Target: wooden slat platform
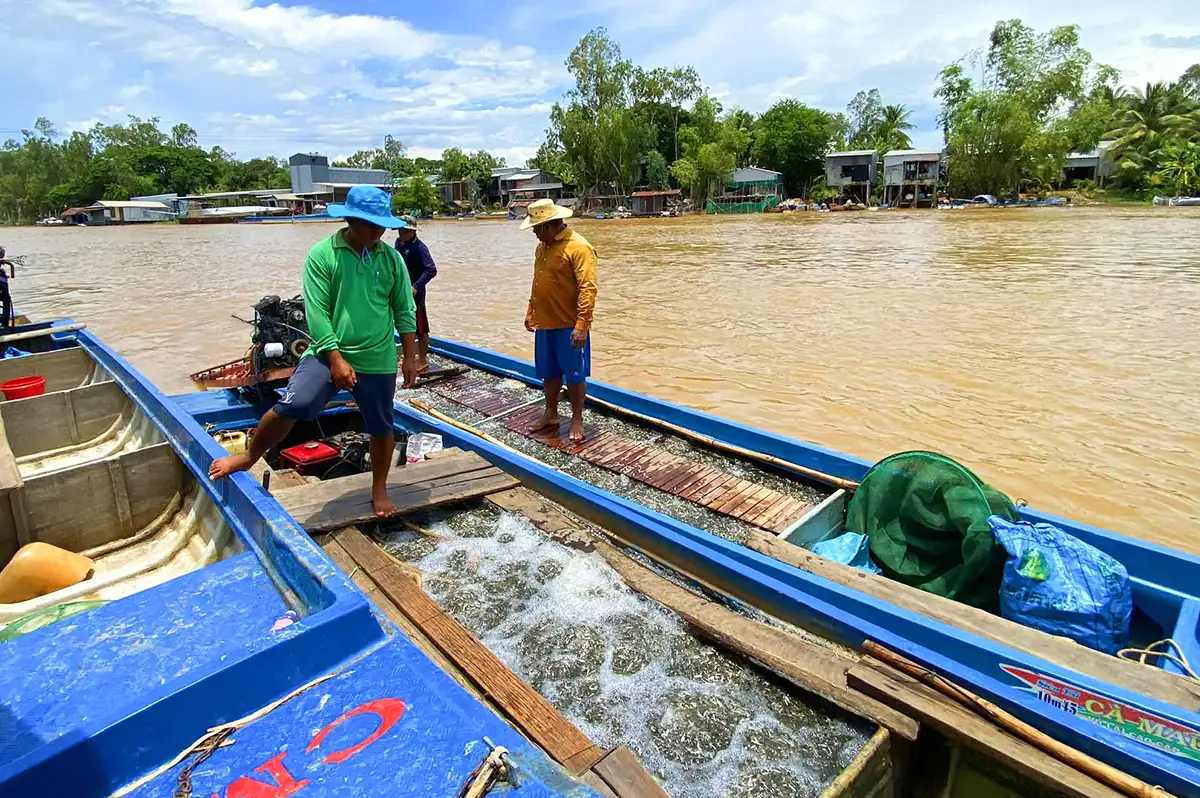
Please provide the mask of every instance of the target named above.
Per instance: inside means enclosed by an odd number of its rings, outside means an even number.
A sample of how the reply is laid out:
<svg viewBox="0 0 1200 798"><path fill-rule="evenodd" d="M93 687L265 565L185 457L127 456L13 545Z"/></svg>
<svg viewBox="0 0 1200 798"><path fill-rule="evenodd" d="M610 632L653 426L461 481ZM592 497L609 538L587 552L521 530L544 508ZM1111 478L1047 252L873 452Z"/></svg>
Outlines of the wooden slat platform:
<svg viewBox="0 0 1200 798"><path fill-rule="evenodd" d="M810 504L775 490L694 462L685 457L625 437L610 431L597 432L585 426L585 441L575 443L568 440L568 419L562 419L558 428L535 429L543 413L543 407L532 406L503 418L502 423L507 429L606 469L752 525L778 534L812 508ZM508 413L526 403L524 399L472 376L462 376L447 381L433 390L454 402L492 417Z"/></svg>
<svg viewBox="0 0 1200 798"><path fill-rule="evenodd" d="M461 501L514 487L520 482L493 466L476 454L450 448L431 460L391 469L388 479L388 492L401 513ZM273 495L295 520L309 533L329 531L347 526L376 520L371 500L371 473L365 473L326 481L273 490Z"/></svg>

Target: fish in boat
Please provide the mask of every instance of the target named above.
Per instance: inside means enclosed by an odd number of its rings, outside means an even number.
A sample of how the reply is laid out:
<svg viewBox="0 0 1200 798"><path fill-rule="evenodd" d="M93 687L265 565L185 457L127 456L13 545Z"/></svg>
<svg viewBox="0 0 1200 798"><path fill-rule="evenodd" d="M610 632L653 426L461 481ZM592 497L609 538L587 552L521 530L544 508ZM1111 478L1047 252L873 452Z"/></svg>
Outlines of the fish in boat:
<svg viewBox="0 0 1200 798"><path fill-rule="evenodd" d="M249 473L214 483L204 478L210 461L225 452L205 428L84 327L63 320L15 328L29 354L0 361L0 381L34 374L44 379L44 394L0 403L0 568L25 544L48 545L85 557L92 565L82 582L0 606L0 795L145 796L493 795L517 779L521 795L595 798L595 791L469 692L375 605ZM575 731L574 750L598 767L612 757Z"/></svg>
<svg viewBox="0 0 1200 798"><path fill-rule="evenodd" d="M818 557L809 551L813 544L840 534L849 496L872 465L865 460L591 380L588 399L594 412L682 439L699 451L731 457L732 470L762 465L773 477L818 493L799 507L777 498L776 511L757 518L741 542L727 540L683 519L620 496L564 472L561 458L553 467L475 433L402 402L395 407L412 429L439 433L451 444L478 452L555 501L620 536L628 544L753 607L857 649L866 641L878 642L983 697L1037 729L1113 767L1177 795L1200 795L1200 684L1180 663L1200 661L1200 558L1027 507L1019 508L1024 521L1051 523L1116 559L1127 568L1133 588L1133 625L1140 640L1174 639L1181 656L1130 662L1018 624L995 615ZM521 413L539 385L530 362L453 341L435 338L432 351L448 363L473 368L462 388L446 385L445 398L480 407L497 422L486 429L521 429ZM528 387L524 394L480 385L480 376ZM587 452L564 448L565 435L541 449L586 459ZM671 463L670 452L652 447L639 463ZM638 481L636 464L623 473ZM605 450L593 458L604 464Z"/></svg>

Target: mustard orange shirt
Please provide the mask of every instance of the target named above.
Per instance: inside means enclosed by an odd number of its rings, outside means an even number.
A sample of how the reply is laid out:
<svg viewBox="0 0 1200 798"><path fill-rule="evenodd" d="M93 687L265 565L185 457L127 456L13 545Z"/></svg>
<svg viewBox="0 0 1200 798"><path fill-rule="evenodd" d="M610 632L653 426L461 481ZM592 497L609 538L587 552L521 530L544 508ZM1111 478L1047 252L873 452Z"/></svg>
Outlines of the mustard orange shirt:
<svg viewBox="0 0 1200 798"><path fill-rule="evenodd" d="M528 318L534 329L556 329L576 327L582 330L589 330L592 322L597 290L595 250L585 237L567 227L549 245L539 242L536 250L533 281L528 310Z"/></svg>

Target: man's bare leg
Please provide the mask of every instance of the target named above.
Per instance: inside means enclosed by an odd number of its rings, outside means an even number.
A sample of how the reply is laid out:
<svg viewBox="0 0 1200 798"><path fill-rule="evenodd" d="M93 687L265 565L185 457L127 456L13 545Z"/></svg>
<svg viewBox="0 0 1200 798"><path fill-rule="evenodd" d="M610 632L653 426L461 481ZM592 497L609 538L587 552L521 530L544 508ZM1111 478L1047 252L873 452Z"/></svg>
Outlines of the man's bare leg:
<svg viewBox="0 0 1200 798"><path fill-rule="evenodd" d="M569 440L573 442L580 442L584 440L583 412L586 396L586 382L581 382L574 384L568 384L568 391L572 412L569 430Z"/></svg>
<svg viewBox="0 0 1200 798"><path fill-rule="evenodd" d="M391 462L395 446L394 433L390 432L385 436L372 436L370 440L370 450L372 469L372 502L376 516L383 517L396 514L397 508L387 492L387 477L391 467Z"/></svg>
<svg viewBox="0 0 1200 798"><path fill-rule="evenodd" d="M427 333L418 336L417 368L419 373L427 372L429 368L428 359L430 347L430 335Z"/></svg>
<svg viewBox="0 0 1200 798"><path fill-rule="evenodd" d="M217 459L210 464L209 479L216 481L236 472L248 470L272 448L281 443L294 426L295 422L278 415L272 408L261 418L257 431L250 444L248 451Z"/></svg>
<svg viewBox="0 0 1200 798"><path fill-rule="evenodd" d="M534 430L539 430L551 427L557 428L559 423L558 408L559 395L562 388L562 377L543 380L545 400L545 409L541 419Z"/></svg>

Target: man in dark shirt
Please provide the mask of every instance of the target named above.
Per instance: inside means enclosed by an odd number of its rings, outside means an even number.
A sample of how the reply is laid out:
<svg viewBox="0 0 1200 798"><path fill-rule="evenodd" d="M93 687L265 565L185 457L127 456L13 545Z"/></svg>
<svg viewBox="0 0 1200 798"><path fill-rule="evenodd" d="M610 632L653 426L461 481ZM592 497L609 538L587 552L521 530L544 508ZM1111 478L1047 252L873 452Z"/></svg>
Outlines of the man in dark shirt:
<svg viewBox="0 0 1200 798"><path fill-rule="evenodd" d="M412 286L416 307L418 354L417 359L418 374L428 371L428 355L430 343L430 328L426 310L426 285L437 275L437 269L427 246L417 237L416 220L410 216L400 217L408 225L399 231L395 246L405 262Z"/></svg>

